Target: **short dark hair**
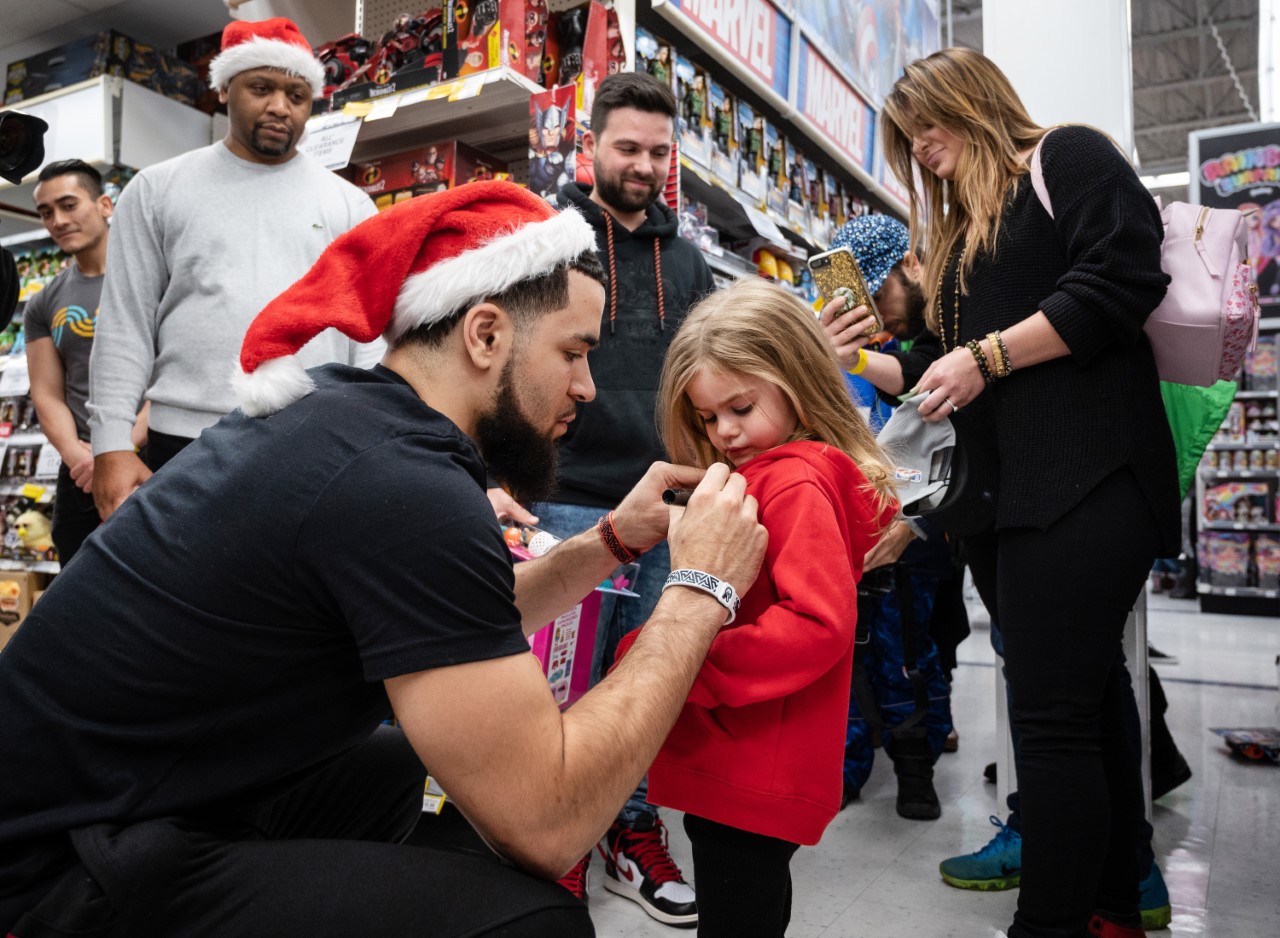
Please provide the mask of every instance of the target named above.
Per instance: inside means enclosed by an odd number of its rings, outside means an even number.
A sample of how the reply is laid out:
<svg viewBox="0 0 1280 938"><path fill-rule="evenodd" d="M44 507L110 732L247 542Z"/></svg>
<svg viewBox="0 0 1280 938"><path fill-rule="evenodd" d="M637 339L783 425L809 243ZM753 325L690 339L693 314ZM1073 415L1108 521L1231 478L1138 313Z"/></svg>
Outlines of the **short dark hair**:
<svg viewBox="0 0 1280 938"><path fill-rule="evenodd" d="M467 304L442 320L410 330L393 344L397 348L411 344L427 348L439 348L467 310L479 302L485 301L494 303L508 313L519 329L523 329L530 321L548 312L564 308L569 302L569 270L576 270L604 286L606 281L604 269L594 249L590 249L578 255L573 261L558 266L549 273L520 281L500 293L481 298Z"/></svg>
<svg viewBox="0 0 1280 938"><path fill-rule="evenodd" d="M94 200L102 196L104 192L102 175L98 170L88 163L79 159L68 159L47 164L39 173L38 182L42 183L61 176L70 175L75 175L79 183Z"/></svg>
<svg viewBox="0 0 1280 938"><path fill-rule="evenodd" d="M606 77L597 89L591 111L591 129L597 136L605 130L609 114L618 108L632 108L644 112L663 114L675 121L677 113L677 104L671 88L647 72L622 72Z"/></svg>

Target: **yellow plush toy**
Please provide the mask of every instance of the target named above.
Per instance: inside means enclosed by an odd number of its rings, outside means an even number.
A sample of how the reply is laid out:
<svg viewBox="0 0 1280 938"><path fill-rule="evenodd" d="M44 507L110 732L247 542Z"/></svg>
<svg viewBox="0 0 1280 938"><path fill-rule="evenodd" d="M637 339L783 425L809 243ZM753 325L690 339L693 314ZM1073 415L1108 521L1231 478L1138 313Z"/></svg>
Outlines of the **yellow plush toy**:
<svg viewBox="0 0 1280 938"><path fill-rule="evenodd" d="M14 530L26 548L37 553L44 553L53 547L50 521L44 514L36 510L32 509L21 514L15 519Z"/></svg>

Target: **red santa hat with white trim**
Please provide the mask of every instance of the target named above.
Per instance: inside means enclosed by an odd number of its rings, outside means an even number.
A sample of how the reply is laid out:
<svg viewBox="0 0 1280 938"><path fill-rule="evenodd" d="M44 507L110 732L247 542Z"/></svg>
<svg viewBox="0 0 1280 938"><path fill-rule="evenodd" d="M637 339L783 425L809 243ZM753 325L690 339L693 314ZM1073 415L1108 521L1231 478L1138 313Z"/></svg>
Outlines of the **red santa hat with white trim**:
<svg viewBox="0 0 1280 938"><path fill-rule="evenodd" d="M209 85L216 90L225 90L235 76L247 70L264 67L274 68L307 81L315 98L321 97L325 83L324 69L295 23L283 16L260 21L232 21L223 31L220 53L209 63Z"/></svg>
<svg viewBox="0 0 1280 938"><path fill-rule="evenodd" d="M392 343L411 329L444 320L525 280L551 273L596 246L593 229L574 208L557 212L543 199L513 183L502 181L473 182L441 193L420 196L392 206L335 239L303 277L269 303L249 326L232 381L243 411L250 416L268 416L309 394L315 386L294 354L308 341L331 326L360 343L382 336Z"/></svg>

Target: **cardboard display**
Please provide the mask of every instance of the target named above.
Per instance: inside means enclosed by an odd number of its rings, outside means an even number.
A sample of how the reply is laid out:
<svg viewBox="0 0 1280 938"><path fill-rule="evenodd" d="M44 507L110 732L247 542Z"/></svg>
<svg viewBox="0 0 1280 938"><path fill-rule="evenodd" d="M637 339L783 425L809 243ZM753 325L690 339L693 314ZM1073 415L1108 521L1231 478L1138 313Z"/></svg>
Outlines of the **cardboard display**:
<svg viewBox="0 0 1280 938"><path fill-rule="evenodd" d="M369 162L352 164L346 172L347 178L374 200L376 206L381 210L413 196L446 190L473 181L501 178L507 176L507 165L475 148L457 141L446 141L406 151Z"/></svg>

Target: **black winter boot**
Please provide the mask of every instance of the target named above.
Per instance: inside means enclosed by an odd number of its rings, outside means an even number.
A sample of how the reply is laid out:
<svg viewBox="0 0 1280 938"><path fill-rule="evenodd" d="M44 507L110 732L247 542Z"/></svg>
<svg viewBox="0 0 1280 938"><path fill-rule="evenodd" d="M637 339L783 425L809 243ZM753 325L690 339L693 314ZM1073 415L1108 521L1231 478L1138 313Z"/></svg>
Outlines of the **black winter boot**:
<svg viewBox="0 0 1280 938"><path fill-rule="evenodd" d="M933 773L933 759L927 739L922 737L895 738L892 759L898 782L896 810L901 817L920 820L933 820L941 817L941 806L932 783Z"/></svg>

